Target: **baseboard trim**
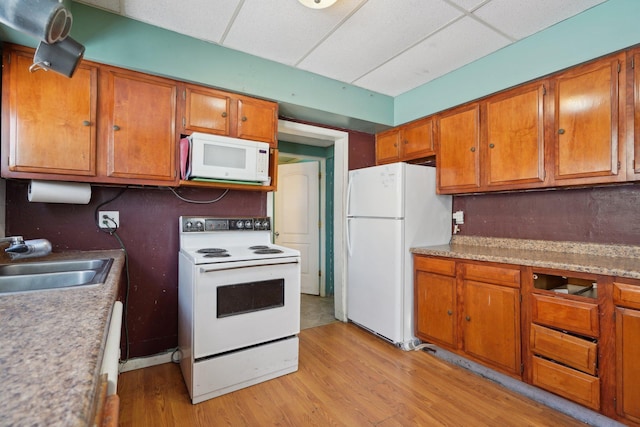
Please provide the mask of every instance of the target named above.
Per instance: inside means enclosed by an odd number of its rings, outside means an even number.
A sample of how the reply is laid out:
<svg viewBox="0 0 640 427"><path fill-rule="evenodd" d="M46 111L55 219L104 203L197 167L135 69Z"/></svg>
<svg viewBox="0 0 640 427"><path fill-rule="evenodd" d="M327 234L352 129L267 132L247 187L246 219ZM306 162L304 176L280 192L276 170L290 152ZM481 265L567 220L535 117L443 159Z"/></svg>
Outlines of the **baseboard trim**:
<svg viewBox="0 0 640 427"><path fill-rule="evenodd" d="M124 363L120 363L119 368L119 372L121 373L149 367L166 363L172 362L172 355L175 350L171 349L166 352L150 356L142 357L138 358L130 359Z"/></svg>

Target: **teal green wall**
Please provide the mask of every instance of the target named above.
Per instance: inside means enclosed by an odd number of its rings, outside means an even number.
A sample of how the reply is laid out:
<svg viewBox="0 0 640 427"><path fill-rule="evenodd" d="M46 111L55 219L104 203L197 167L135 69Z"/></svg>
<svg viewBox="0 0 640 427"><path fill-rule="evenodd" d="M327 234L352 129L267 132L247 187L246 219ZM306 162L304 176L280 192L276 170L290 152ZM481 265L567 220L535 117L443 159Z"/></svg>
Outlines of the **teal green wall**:
<svg viewBox="0 0 640 427"><path fill-rule="evenodd" d="M393 120L393 98L317 75L182 35L77 3L72 3L73 23L71 36L86 47L85 58L94 61L225 89L236 92L278 101L281 105L280 112L285 115L294 115L299 119L321 123L332 121L335 126L350 128L379 124L391 125ZM0 40L36 47L38 42L0 24Z"/></svg>
<svg viewBox="0 0 640 427"><path fill-rule="evenodd" d="M278 141L278 147L281 155L294 154L318 157L325 159L326 203L324 207L325 211L325 237L326 241L325 254L325 291L328 296L334 294L334 266L333 253L334 241L333 237L334 221L334 151L334 146L325 147L311 146L303 144L290 143L285 141Z"/></svg>
<svg viewBox="0 0 640 427"><path fill-rule="evenodd" d="M640 0L609 0L602 4L404 94L393 98L253 56L245 54L72 2L74 21L71 36L86 46L86 59L216 87L278 101L281 115L311 122L371 133L433 113L640 42ZM36 41L0 24L0 40L36 47Z"/></svg>
<svg viewBox="0 0 640 427"><path fill-rule="evenodd" d="M399 124L446 109L586 61L593 58L640 43L640 0L609 0L604 3L478 60L433 81L395 98L395 112L394 123Z"/></svg>

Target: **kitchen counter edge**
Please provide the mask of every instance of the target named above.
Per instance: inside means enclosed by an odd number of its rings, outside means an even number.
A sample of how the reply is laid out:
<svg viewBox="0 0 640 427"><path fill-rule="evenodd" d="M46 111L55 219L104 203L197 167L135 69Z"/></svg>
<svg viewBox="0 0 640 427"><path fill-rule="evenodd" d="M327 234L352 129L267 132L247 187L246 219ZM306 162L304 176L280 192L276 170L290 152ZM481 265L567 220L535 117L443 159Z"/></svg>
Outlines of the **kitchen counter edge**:
<svg viewBox="0 0 640 427"><path fill-rule="evenodd" d="M528 266L625 278L640 279L640 246L596 244L591 243L495 238L467 236L454 236L449 244L433 246L411 247L411 253L416 254L479 261Z"/></svg>

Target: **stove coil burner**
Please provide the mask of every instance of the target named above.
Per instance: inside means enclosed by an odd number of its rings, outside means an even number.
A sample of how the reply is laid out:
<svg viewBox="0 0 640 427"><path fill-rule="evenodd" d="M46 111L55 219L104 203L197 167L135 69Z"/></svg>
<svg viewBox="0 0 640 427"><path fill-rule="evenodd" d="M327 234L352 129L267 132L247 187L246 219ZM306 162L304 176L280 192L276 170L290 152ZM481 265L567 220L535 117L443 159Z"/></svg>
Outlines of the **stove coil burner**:
<svg viewBox="0 0 640 427"><path fill-rule="evenodd" d="M250 246L249 249L252 250L258 250L269 249L269 246L263 245L256 245L254 246Z"/></svg>
<svg viewBox="0 0 640 427"><path fill-rule="evenodd" d="M207 258L214 258L229 257L230 255L227 251L226 249L220 248L205 248L197 250L197 253L205 254L204 257Z"/></svg>
<svg viewBox="0 0 640 427"><path fill-rule="evenodd" d="M274 254L283 253L283 251L279 249L273 248L267 248L265 249L258 249L253 252L256 254Z"/></svg>

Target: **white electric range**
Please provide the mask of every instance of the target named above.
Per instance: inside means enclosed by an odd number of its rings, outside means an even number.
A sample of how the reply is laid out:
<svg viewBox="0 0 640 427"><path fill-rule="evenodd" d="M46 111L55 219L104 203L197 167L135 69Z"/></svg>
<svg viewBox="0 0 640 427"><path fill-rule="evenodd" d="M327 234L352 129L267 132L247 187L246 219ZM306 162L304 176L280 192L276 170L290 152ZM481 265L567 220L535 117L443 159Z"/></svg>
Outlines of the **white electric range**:
<svg viewBox="0 0 640 427"><path fill-rule="evenodd" d="M180 220L179 285L179 347L181 354L181 368L192 402L196 403L295 371L298 367L298 337L300 321L300 252L292 249L271 244L271 218L215 218L182 216Z"/></svg>

